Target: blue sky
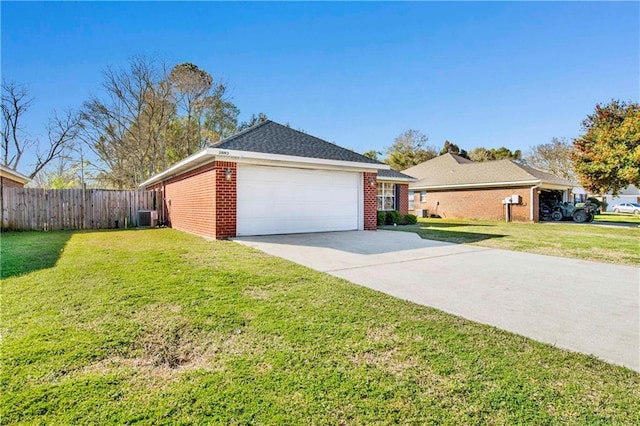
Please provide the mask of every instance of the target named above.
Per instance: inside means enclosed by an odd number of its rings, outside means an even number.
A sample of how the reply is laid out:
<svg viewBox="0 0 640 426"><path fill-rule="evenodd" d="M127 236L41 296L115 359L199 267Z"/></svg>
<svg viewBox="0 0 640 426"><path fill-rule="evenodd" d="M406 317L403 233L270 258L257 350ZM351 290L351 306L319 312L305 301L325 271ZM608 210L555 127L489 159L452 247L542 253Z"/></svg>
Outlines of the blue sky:
<svg viewBox="0 0 640 426"><path fill-rule="evenodd" d="M581 122L597 103L617 99L638 102L640 95L640 6L637 2L615 3L570 2L382 3L223 3L207 2L185 3L161 2L121 3L13 3L1 2L2 78L27 85L36 100L25 126L32 136L40 135L51 109L79 108L90 93L100 94L101 72L106 66L123 66L133 54L160 57L171 63L191 62L228 83L243 120L253 113L264 112L271 118L356 151L383 150L405 129L419 129L429 136L428 144L441 147L446 138L464 148L505 146L525 150L536 144L548 142L553 136L571 138L579 135Z"/></svg>

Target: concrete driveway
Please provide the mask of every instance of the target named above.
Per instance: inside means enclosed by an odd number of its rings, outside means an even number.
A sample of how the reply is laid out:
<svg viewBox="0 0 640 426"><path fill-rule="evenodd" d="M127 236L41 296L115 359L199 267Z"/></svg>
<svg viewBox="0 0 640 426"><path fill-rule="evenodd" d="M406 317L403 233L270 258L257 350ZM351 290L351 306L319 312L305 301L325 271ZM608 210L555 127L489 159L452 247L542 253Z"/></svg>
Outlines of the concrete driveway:
<svg viewBox="0 0 640 426"><path fill-rule="evenodd" d="M604 360L640 371L640 272L637 268L502 250L424 240L414 233L389 231L365 232L344 232L235 238L237 242L402 299L429 306L482 323L491 325L563 348L594 355Z"/></svg>

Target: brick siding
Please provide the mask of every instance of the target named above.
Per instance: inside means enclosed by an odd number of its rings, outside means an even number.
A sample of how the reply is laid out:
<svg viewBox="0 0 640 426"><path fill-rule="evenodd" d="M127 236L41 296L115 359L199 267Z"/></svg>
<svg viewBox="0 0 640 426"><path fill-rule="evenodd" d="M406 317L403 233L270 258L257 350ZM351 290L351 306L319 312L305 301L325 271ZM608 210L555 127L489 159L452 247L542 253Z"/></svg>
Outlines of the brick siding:
<svg viewBox="0 0 640 426"><path fill-rule="evenodd" d="M377 173L368 173L363 173L364 211L364 230L377 230ZM369 181L370 177L374 180L373 185Z"/></svg>
<svg viewBox="0 0 640 426"><path fill-rule="evenodd" d="M461 218L495 220L505 220L505 207L502 203L503 199L512 195L520 195L522 199L522 204L511 206L512 221L530 221L530 187L514 187L512 188L492 188L434 191L427 191L426 202L420 202L420 191L416 190L414 194L414 209L428 209L429 214L437 214L446 218ZM534 190L534 220L538 221L537 191Z"/></svg>
<svg viewBox="0 0 640 426"><path fill-rule="evenodd" d="M0 183L2 187L11 188L23 188L24 184L20 182L4 177L0 177Z"/></svg>
<svg viewBox="0 0 640 426"><path fill-rule="evenodd" d="M199 235L219 239L224 239L236 236L237 222L237 163L231 162L216 161L170 179L162 183L148 187L149 190L160 190L164 192L165 212L168 224L172 228ZM377 230L377 173L363 173L364 225L364 230ZM401 185L405 187L400 189L401 205L406 214L407 208L407 185ZM227 168L231 169L231 179L227 182L225 174ZM374 179L373 187L369 181L370 177Z"/></svg>
<svg viewBox="0 0 640 426"><path fill-rule="evenodd" d="M170 179L164 182L164 194L168 223L173 228L198 235L216 238L216 216L215 212L216 200L215 186L216 182L216 172L214 163L210 163L188 172Z"/></svg>
<svg viewBox="0 0 640 426"><path fill-rule="evenodd" d="M216 206L215 235L215 239L224 239L236 236L237 214L237 167L235 162L229 162L215 161L216 177L215 206ZM227 167L231 170L231 179L227 181L225 175Z"/></svg>
<svg viewBox="0 0 640 426"><path fill-rule="evenodd" d="M408 212L408 184L396 184L398 188L398 195L399 199L397 203L399 213L406 215Z"/></svg>

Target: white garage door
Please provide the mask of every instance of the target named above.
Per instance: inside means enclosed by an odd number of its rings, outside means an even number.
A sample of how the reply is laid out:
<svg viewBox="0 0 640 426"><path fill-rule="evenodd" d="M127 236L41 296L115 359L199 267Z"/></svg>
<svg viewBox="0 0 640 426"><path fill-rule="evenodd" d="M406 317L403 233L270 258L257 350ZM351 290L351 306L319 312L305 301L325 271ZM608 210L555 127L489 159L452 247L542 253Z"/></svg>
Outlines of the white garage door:
<svg viewBox="0 0 640 426"><path fill-rule="evenodd" d="M277 167L247 166L239 165L237 175L237 236L354 230L361 229L362 203L361 174L356 172L324 171Z"/></svg>

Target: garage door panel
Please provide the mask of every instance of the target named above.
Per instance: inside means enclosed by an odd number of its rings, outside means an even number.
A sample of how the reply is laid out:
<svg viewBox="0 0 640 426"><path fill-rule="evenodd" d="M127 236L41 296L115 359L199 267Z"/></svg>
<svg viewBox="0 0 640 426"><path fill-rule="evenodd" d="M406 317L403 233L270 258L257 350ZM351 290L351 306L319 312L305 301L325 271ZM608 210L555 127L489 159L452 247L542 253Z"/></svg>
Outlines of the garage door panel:
<svg viewBox="0 0 640 426"><path fill-rule="evenodd" d="M315 232L358 229L360 206L360 174L356 173L253 166L238 166L237 208L237 235L258 235L288 233Z"/></svg>

